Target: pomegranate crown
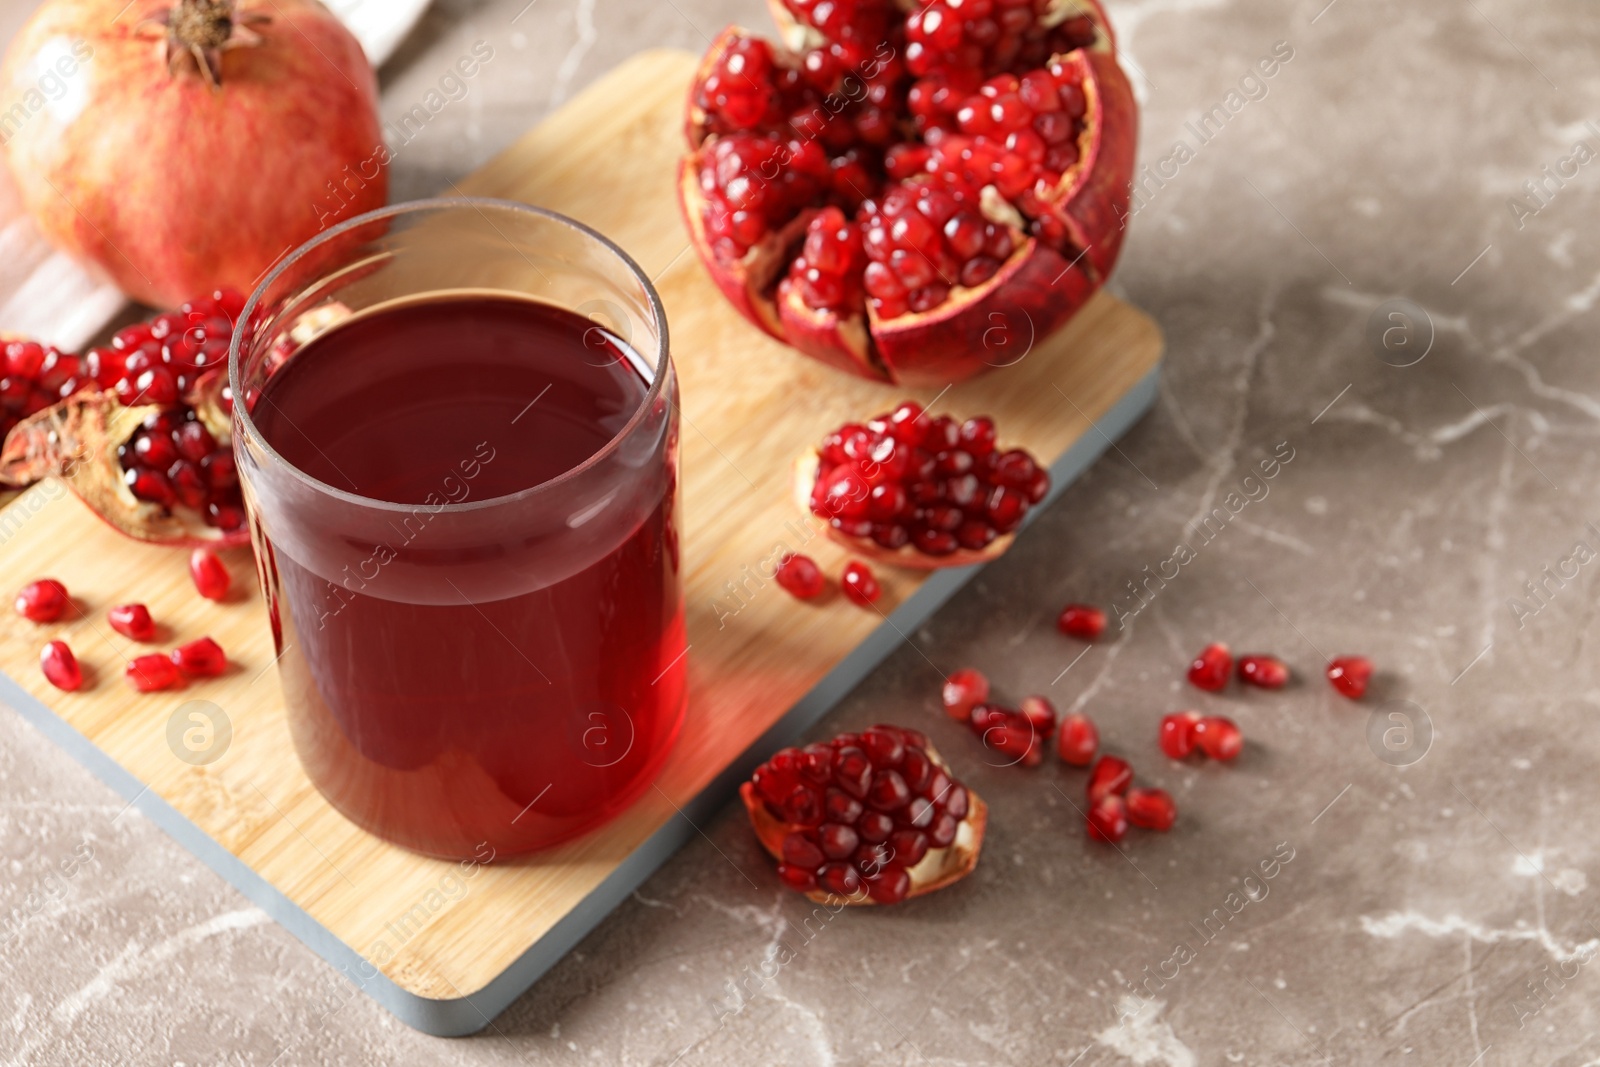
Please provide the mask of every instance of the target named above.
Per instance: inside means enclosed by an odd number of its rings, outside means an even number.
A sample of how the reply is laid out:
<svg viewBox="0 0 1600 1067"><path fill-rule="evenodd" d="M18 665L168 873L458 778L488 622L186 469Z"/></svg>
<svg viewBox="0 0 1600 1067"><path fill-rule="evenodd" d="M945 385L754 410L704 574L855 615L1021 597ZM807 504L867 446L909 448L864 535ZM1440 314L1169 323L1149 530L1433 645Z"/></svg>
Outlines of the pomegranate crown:
<svg viewBox="0 0 1600 1067"><path fill-rule="evenodd" d="M221 88L221 53L235 48L259 46L264 39L249 27L272 21L270 15L262 12L237 12L235 0L177 0L170 8L153 16L141 25L159 32L164 39L164 57L170 73L175 75L186 58L192 60L199 73L213 90Z"/></svg>

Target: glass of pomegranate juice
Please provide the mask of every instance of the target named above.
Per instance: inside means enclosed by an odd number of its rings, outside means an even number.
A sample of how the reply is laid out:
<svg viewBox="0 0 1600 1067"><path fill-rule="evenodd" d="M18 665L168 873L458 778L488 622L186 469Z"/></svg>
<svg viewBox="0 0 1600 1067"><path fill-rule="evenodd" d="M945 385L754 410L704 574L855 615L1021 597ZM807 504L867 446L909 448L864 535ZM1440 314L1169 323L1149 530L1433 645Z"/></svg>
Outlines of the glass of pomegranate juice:
<svg viewBox="0 0 1600 1067"><path fill-rule="evenodd" d="M235 447L294 745L311 781L335 807L367 831L419 852L450 858L514 854L550 846L606 822L650 785L677 737L684 713L686 644L677 526L678 454L677 390L660 299L636 264L602 236L557 215L506 201L459 199L410 203L363 215L318 236L280 263L253 294L235 333L230 363Z"/></svg>

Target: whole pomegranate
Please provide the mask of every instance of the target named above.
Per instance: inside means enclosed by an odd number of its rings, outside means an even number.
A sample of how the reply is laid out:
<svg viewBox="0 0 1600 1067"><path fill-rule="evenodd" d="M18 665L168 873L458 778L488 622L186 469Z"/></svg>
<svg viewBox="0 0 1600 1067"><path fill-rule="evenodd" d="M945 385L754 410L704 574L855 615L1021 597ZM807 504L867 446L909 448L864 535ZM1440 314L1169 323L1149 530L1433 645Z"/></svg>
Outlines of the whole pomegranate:
<svg viewBox="0 0 1600 1067"><path fill-rule="evenodd" d="M27 113L5 140L5 158L30 213L49 239L77 259L102 267L125 293L153 306L173 307L192 294L228 288L247 293L271 262L329 225L386 203L387 177L373 71L352 34L318 0L46 0L13 42L0 69L0 98L18 101Z"/></svg>
<svg viewBox="0 0 1600 1067"><path fill-rule="evenodd" d="M1104 283L1118 256L1128 211L1138 112L1098 0L771 0L791 51L731 28L714 41L691 86L679 193L691 238L718 287L751 322L815 359L872 379L941 386L1018 358L998 348L1013 336L1040 339L1060 326Z"/></svg>

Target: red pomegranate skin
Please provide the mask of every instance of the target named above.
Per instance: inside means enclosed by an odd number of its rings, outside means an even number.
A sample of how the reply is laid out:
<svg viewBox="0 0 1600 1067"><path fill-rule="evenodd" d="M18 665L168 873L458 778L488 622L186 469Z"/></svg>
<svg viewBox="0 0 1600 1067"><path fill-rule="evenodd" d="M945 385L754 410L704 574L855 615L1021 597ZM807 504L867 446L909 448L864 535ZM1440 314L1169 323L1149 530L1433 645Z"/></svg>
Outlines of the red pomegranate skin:
<svg viewBox="0 0 1600 1067"><path fill-rule="evenodd" d="M222 52L220 88L210 88L194 62L184 59L169 73L161 28L140 25L172 8L173 0L46 0L12 42L0 71L0 100L20 101L28 114L0 125L7 163L29 212L48 239L77 260L102 268L127 295L154 306L175 307L191 295L225 287L248 293L273 261L326 227L387 202L387 178L374 72L353 35L318 0L245 0L236 14L265 13L271 21L249 25L263 43ZM65 88L35 110L42 77L49 71Z"/></svg>

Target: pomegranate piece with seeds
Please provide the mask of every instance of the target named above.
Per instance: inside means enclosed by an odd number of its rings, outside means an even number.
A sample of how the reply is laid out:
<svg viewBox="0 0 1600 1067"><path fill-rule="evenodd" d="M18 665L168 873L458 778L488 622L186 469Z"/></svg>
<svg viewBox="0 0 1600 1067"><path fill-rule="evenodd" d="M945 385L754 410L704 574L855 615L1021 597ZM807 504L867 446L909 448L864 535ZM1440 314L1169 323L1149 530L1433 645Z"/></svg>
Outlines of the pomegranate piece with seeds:
<svg viewBox="0 0 1600 1067"><path fill-rule="evenodd" d="M1092 763L1098 748L1098 730L1089 718L1080 714L1070 714L1061 722L1058 737L1058 753L1063 762L1073 766L1086 767Z"/></svg>
<svg viewBox="0 0 1600 1067"><path fill-rule="evenodd" d="M135 603L112 607L107 614L109 625L117 632L135 641L148 642L154 638L156 627L148 609L144 604Z"/></svg>
<svg viewBox="0 0 1600 1067"><path fill-rule="evenodd" d="M993 420L980 416L960 422L948 416L928 416L916 402L905 401L891 411L861 423L848 423L829 433L816 448L796 461L795 501L829 523L829 536L872 558L900 566L923 569L970 564L998 556L1009 544L1030 510L1044 500L1050 489L1050 475L1024 450L998 448Z"/></svg>
<svg viewBox="0 0 1600 1067"><path fill-rule="evenodd" d="M82 671L73 653L66 641L54 640L45 645L40 654L40 663L41 671L49 682L58 689L69 692L78 690L83 684Z"/></svg>
<svg viewBox="0 0 1600 1067"><path fill-rule="evenodd" d="M865 607L873 605L880 597L881 593L880 583L867 565L859 561L852 561L847 564L842 573L840 583L845 596L858 605Z"/></svg>
<svg viewBox="0 0 1600 1067"><path fill-rule="evenodd" d="M953 673L946 679L941 694L943 706L950 717L959 721L967 721L975 705L987 701L990 691L990 685L985 675L973 668L963 668Z"/></svg>
<svg viewBox="0 0 1600 1067"><path fill-rule="evenodd" d="M797 51L780 50L738 29L727 29L712 43L691 88L678 189L691 239L716 284L748 320L812 358L872 379L942 386L1008 361L989 348L997 318L1043 337L1063 324L1104 283L1118 257L1130 195L1138 111L1098 0L1017 0L898 5L879 0L784 0L771 6Z"/></svg>
<svg viewBox="0 0 1600 1067"><path fill-rule="evenodd" d="M171 650L169 657L173 665L187 677L215 677L225 672L228 664L224 650L210 637L204 637Z"/></svg>
<svg viewBox="0 0 1600 1067"><path fill-rule="evenodd" d="M819 566L808 556L790 553L782 558L774 576L779 585L796 598L806 600L817 598L825 590L825 579Z"/></svg>
<svg viewBox="0 0 1600 1067"><path fill-rule="evenodd" d="M1326 675L1329 681L1338 692L1349 699L1358 700L1365 694L1373 671L1371 661L1365 657L1357 656L1342 656L1333 659L1327 666Z"/></svg>
<svg viewBox="0 0 1600 1067"><path fill-rule="evenodd" d="M0 416L5 448L0 453L0 488L20 488L47 476L59 476L101 517L118 530L140 540L177 544L244 544L249 538L230 442L231 397L226 380L226 359L236 319L246 301L235 292L219 291L117 332L110 343L80 357L48 350L38 368L39 382L52 391L48 404L28 404L19 420ZM21 365L31 367L34 344L21 341L7 346ZM5 403L7 379L0 379L0 407Z"/></svg>
<svg viewBox="0 0 1600 1067"><path fill-rule="evenodd" d="M1194 750L1196 742L1195 730L1202 717L1195 711L1182 711L1164 716L1160 722L1159 733L1159 744L1163 752L1172 759L1184 759Z"/></svg>
<svg viewBox="0 0 1600 1067"><path fill-rule="evenodd" d="M1133 774L1131 766L1122 758L1107 755L1100 757L1091 770L1086 787L1088 798L1092 804L1109 795L1119 795L1125 793L1132 782Z"/></svg>
<svg viewBox="0 0 1600 1067"><path fill-rule="evenodd" d="M1272 689L1282 688L1289 680L1289 668L1279 659L1271 655L1253 654L1240 657L1238 661L1238 674L1241 680L1261 688Z"/></svg>
<svg viewBox="0 0 1600 1067"><path fill-rule="evenodd" d="M1160 789L1130 788L1125 797L1128 821L1136 826L1163 832L1169 830L1175 821L1177 813L1174 802L1168 793Z"/></svg>
<svg viewBox="0 0 1600 1067"><path fill-rule="evenodd" d="M20 590L14 602L15 609L19 615L35 623L46 623L58 621L66 612L71 603L68 591L62 583L54 579L46 578L29 583Z"/></svg>
<svg viewBox="0 0 1600 1067"><path fill-rule="evenodd" d="M1233 721L1225 717L1211 716L1202 718L1193 726L1194 743L1210 758L1227 761L1236 758L1243 749L1242 732Z"/></svg>
<svg viewBox="0 0 1600 1067"><path fill-rule="evenodd" d="M203 548L196 548L191 554L189 562L190 573L196 588L202 597L216 602L225 598L231 586L231 576L227 568L214 552Z"/></svg>
<svg viewBox="0 0 1600 1067"><path fill-rule="evenodd" d="M1222 690L1226 685L1232 669L1232 657L1226 644L1214 643L1205 647L1194 659L1188 669L1187 677L1190 683L1201 689L1214 692Z"/></svg>
<svg viewBox="0 0 1600 1067"><path fill-rule="evenodd" d="M785 748L755 770L752 780L741 787L741 797L762 846L778 861L778 876L784 884L822 903L892 904L946 887L973 871L979 858L987 815L983 801L951 776L950 770L919 731L882 725L801 748Z"/></svg>
<svg viewBox="0 0 1600 1067"><path fill-rule="evenodd" d="M1057 627L1062 633L1080 640L1090 642L1096 641L1103 633L1106 625L1106 616L1104 611L1094 606L1083 604L1069 604L1061 612L1057 621Z"/></svg>
<svg viewBox="0 0 1600 1067"><path fill-rule="evenodd" d="M141 692L149 692L169 689L179 684L180 680L179 670L169 657L161 654L150 654L133 658L125 668L125 678L134 689Z"/></svg>
<svg viewBox="0 0 1600 1067"><path fill-rule="evenodd" d="M1123 796L1111 793L1091 801L1086 819L1089 836L1095 840L1113 844L1120 841L1125 837L1128 827L1128 806Z"/></svg>

